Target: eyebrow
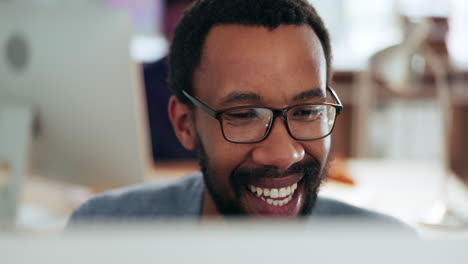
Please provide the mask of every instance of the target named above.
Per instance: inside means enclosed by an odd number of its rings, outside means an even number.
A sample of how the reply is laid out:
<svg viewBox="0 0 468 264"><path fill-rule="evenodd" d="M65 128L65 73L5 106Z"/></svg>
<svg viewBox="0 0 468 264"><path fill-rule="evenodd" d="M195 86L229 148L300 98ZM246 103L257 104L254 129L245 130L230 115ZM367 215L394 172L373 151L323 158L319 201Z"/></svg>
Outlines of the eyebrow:
<svg viewBox="0 0 468 264"><path fill-rule="evenodd" d="M231 92L219 103L222 105L227 105L235 103L249 103L261 101L261 96L255 93L249 92ZM326 98L321 88L315 88L303 92L293 97L293 101L295 102L303 100L311 99L316 98Z"/></svg>
<svg viewBox="0 0 468 264"><path fill-rule="evenodd" d="M297 95L293 98L293 101L298 101L310 99L319 98L327 98L321 88L314 88L314 89L308 90L301 93Z"/></svg>
<svg viewBox="0 0 468 264"><path fill-rule="evenodd" d="M228 105L234 103L239 103L246 102L244 103L255 101L259 101L261 100L261 96L255 93L247 92L234 92L230 93L222 100L220 104L223 105Z"/></svg>

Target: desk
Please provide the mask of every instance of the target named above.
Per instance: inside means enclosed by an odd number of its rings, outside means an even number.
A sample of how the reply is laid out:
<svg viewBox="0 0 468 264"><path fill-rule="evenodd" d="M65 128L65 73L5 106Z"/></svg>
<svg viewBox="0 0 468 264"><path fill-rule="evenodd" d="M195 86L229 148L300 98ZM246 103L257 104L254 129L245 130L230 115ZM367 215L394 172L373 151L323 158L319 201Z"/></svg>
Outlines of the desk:
<svg viewBox="0 0 468 264"><path fill-rule="evenodd" d="M348 202L348 203L393 216L415 227L421 216L427 213L433 203L438 197L440 189L441 176L443 172L441 165L436 162L420 161L400 161L378 160L350 160L348 164L348 170L356 182L356 186L352 188L340 186L335 184L326 184L321 190L321 195ZM468 191L465 186L455 177L451 177L449 181L449 201L454 210L468 219Z"/></svg>
<svg viewBox="0 0 468 264"><path fill-rule="evenodd" d="M346 165L349 173L356 182L355 186L338 184L334 182L325 183L321 189L320 195L337 199L361 207L373 210L393 216L411 225L415 226L419 217L427 211L437 197L441 172L441 168L437 163L424 161L355 160L348 160ZM40 230L60 230L65 223L68 216L76 206L94 194L90 190L83 187L54 182L36 177L29 177L22 191L22 195L19 218L20 224L26 225L31 229ZM157 163L153 169L148 173L147 181L155 181L179 178L197 170L197 164L193 162L173 163ZM452 205L458 212L468 219L468 190L454 177L450 182L450 194L449 198ZM34 215L34 208L45 208L49 215Z"/></svg>
<svg viewBox="0 0 468 264"><path fill-rule="evenodd" d="M441 165L437 162L419 161L364 160L351 159L346 161L346 169L355 182L355 186L339 184L333 181L325 183L321 189L320 195L343 201L358 206L393 216L415 227L420 217L428 212L434 201L438 198L440 187L441 176L443 172ZM180 163L156 163L150 177L154 180L165 178L180 177L198 169L196 162L184 162ZM457 212L468 219L468 189L457 178L452 177L449 182L449 202Z"/></svg>

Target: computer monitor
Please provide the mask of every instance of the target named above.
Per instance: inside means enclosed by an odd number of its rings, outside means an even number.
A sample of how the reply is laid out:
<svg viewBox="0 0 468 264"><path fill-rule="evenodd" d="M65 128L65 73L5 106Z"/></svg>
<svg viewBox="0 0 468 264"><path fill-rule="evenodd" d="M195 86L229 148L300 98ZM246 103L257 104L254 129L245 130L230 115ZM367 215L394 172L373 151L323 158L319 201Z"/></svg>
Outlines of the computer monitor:
<svg viewBox="0 0 468 264"><path fill-rule="evenodd" d="M0 237L1 259L3 263L26 264L45 261L49 264L76 263L110 263L115 264L138 263L172 263L235 264L247 262L251 263L267 261L269 264L300 263L373 264L417 263L430 264L448 263L453 264L464 264L468 262L466 247L468 240L467 233L460 232L451 232L419 238L410 231L366 221L362 219L353 219L319 218L311 221L267 221L247 222L241 221L193 223L173 221L153 222L143 226L127 225L123 224L100 226L82 230L72 230L61 236L52 236L42 237L34 236Z"/></svg>
<svg viewBox="0 0 468 264"><path fill-rule="evenodd" d="M30 163L31 174L92 187L96 190L102 190L137 183L143 180L147 168L149 153L147 146L146 118L139 69L130 57L131 22L127 14L101 5L95 1L69 1L65 3L45 1L33 2L0 1L0 110L13 106L27 106L32 109L33 123Z"/></svg>

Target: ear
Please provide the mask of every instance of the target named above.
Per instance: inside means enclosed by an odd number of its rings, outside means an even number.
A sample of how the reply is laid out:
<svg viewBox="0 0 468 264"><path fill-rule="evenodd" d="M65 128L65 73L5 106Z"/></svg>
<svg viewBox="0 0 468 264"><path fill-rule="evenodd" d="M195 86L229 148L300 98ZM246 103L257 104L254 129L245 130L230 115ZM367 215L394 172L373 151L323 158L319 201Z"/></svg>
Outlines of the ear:
<svg viewBox="0 0 468 264"><path fill-rule="evenodd" d="M191 111L189 107L185 104L181 103L175 96L171 96L169 100L168 111L170 120L172 124L175 133L178 139L185 148L189 150L194 150L196 146L196 133L194 124L191 115Z"/></svg>

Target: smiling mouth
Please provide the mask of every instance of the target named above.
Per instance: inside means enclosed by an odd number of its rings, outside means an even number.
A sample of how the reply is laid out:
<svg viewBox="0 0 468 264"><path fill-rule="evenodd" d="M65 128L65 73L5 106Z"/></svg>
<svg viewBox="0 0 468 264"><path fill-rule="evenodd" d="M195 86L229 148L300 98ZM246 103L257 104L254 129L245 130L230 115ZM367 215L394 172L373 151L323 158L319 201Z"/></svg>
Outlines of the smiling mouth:
<svg viewBox="0 0 468 264"><path fill-rule="evenodd" d="M252 185L248 185L248 190L256 196L265 202L269 205L277 207L282 207L287 205L292 200L295 193L299 184L295 183L289 186L280 188L264 188Z"/></svg>

